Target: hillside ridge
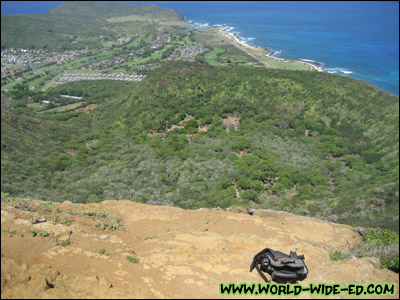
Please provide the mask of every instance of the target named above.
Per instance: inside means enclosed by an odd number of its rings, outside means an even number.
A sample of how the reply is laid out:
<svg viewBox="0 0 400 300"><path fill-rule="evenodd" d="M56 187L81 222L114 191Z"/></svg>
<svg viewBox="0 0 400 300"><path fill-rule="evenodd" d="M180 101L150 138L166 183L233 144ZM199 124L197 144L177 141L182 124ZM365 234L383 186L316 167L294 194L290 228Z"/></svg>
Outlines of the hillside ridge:
<svg viewBox="0 0 400 300"><path fill-rule="evenodd" d="M267 247L285 252L295 251L299 254L304 254L309 273L308 277L300 283L304 286L310 283L337 283L344 285L351 283L367 284L372 282L395 283L398 287L399 275L381 267L378 260L373 258L351 259L340 261L331 261L329 252L348 249L361 241L361 237L350 226L331 223L307 217L296 216L289 213L263 210L254 215L211 209L188 210L172 207L146 205L124 200L109 200L94 204L75 204L68 201L57 203L15 198L1 202L1 240L2 270L1 274L2 298L194 298L220 298L219 283L254 283L262 281L257 272L248 272L254 254ZM395 295L387 298L398 299L398 288ZM304 294L311 298L318 298L321 296Z"/></svg>
<svg viewBox="0 0 400 300"><path fill-rule="evenodd" d="M64 1L60 6L48 10L45 14L68 14L82 16L90 16L104 18L118 17L132 15L161 17L175 19L184 20L183 16L171 9L169 9L150 4L137 4L109 3L105 3L94 1L79 1L78 3L75 1Z"/></svg>
<svg viewBox="0 0 400 300"><path fill-rule="evenodd" d="M279 70L244 67L217 67L185 62L167 62L140 82L79 81L55 87L42 95L47 99L66 95L85 95L82 100L74 100L81 108L96 105L90 114L77 111L47 110L29 114L39 119L36 126L2 126L2 148L15 150L2 152L2 191L15 196L59 202L67 200L80 203L97 202L108 199L124 199L143 203L176 206L183 208L246 206L282 210L355 226L376 227L398 231L398 152L399 114L398 99L361 84L355 79L315 72ZM28 135L41 136L42 128L51 127L41 143L35 138L29 146L17 141ZM30 123L20 109L11 115L21 125ZM38 103L43 110L47 107Z"/></svg>

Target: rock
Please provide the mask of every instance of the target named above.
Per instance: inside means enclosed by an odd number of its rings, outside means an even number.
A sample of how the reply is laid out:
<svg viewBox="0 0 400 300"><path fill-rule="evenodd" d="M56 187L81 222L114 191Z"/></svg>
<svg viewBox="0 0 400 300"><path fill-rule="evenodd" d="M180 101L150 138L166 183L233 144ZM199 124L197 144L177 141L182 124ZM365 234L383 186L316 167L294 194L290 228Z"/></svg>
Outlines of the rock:
<svg viewBox="0 0 400 300"><path fill-rule="evenodd" d="M55 236L57 242L65 241L70 238L72 231L67 229L67 230L60 232L57 234Z"/></svg>
<svg viewBox="0 0 400 300"><path fill-rule="evenodd" d="M364 236L365 234L365 228L363 227L355 227L354 230L356 232L359 234L361 235L359 236Z"/></svg>
<svg viewBox="0 0 400 300"><path fill-rule="evenodd" d="M41 232L45 231L49 233L50 234L54 234L54 238L55 237L57 242L67 240L70 236L72 232L72 230L64 225L60 224L53 224L49 223L45 222L47 223L38 223L33 225L32 228L37 232Z"/></svg>
<svg viewBox="0 0 400 300"><path fill-rule="evenodd" d="M1 274L2 298L32 299L41 297L42 292L45 291L51 287L59 273L58 271L53 269L50 265L37 265L31 266L9 257L1 257ZM3 274L7 274L4 277Z"/></svg>
<svg viewBox="0 0 400 300"><path fill-rule="evenodd" d="M103 299L108 298L155 298L150 290L139 287L135 287L135 283L129 285L125 283L115 288L107 277L91 276L86 276L74 274L62 274L48 265L31 265L23 264L19 261L8 257L2 257L1 261L2 269L1 283L2 289L2 299L12 298L19 299L32 299L45 298L49 299L66 298L76 299L91 298Z"/></svg>
<svg viewBox="0 0 400 300"><path fill-rule="evenodd" d="M251 208L246 208L247 213L250 215L254 215L255 213L255 209Z"/></svg>
<svg viewBox="0 0 400 300"><path fill-rule="evenodd" d="M3 210L2 208L1 215L1 223L4 223L10 220L12 220L16 218L16 215L13 213L9 211ZM12 209L12 207L9 208Z"/></svg>
<svg viewBox="0 0 400 300"><path fill-rule="evenodd" d="M31 221L31 224L43 223L46 222L46 218L45 218L42 216L38 217L40 216L36 216L32 217L30 221Z"/></svg>

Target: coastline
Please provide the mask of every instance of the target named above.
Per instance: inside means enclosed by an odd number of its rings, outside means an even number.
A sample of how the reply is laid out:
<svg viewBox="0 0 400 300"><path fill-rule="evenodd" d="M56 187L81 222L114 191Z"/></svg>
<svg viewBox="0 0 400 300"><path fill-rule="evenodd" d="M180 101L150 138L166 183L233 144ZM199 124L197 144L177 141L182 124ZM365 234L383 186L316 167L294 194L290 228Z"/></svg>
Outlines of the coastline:
<svg viewBox="0 0 400 300"><path fill-rule="evenodd" d="M232 44L241 50L245 52L257 60L262 63L267 67L271 68L275 68L275 67L263 61L253 53L263 49L261 47L251 46L239 40L239 39L234 33L230 33L226 31L230 29L232 27L223 26L225 27L219 27L217 31L219 31L217 32L230 40ZM270 54L268 50L268 55Z"/></svg>
<svg viewBox="0 0 400 300"><path fill-rule="evenodd" d="M262 51L267 53L265 54L263 53L266 57L271 58L277 61L282 62L293 62L297 61L307 65L311 67L311 69L320 72L324 72L321 67L321 64L310 60L296 59L287 59L274 57L275 52L271 51L271 49L263 47L257 46L252 46L247 44L239 39L235 33L226 32L233 27L225 26L219 27L215 26L218 28L218 33L229 39L233 45L244 51L261 62L268 67L273 68L277 68L261 60L258 56L256 55Z"/></svg>
<svg viewBox="0 0 400 300"><path fill-rule="evenodd" d="M282 52L281 51L277 51L264 46L249 45L247 42L254 39L253 37L248 38L240 36L238 32L230 31L236 28L221 23L217 24L202 23L186 19L187 24L194 29L194 32L198 31L209 30L215 34L219 35L226 41L235 47L257 60L261 64L268 68L272 68L294 70L303 70L314 71L333 74L341 76L345 76L368 82L379 87L384 90L380 85L372 83L368 78L360 78L359 74L355 75L355 71L346 67L336 66L327 66L323 61L316 61L306 58L281 58L274 56ZM398 96L398 93L390 91L390 88L385 90Z"/></svg>

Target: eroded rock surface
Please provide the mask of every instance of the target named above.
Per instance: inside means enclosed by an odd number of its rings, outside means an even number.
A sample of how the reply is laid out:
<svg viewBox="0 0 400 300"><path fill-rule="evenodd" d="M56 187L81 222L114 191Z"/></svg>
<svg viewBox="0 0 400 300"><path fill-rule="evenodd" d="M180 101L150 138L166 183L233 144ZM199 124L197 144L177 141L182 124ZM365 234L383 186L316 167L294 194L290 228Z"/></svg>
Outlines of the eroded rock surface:
<svg viewBox="0 0 400 300"><path fill-rule="evenodd" d="M18 205L29 200L14 199L1 204L1 288L2 298L233 298L245 296L222 296L219 292L219 283L255 283L263 281L255 270L250 274L249 269L253 256L261 250L267 247L289 253L291 250L304 255L310 275L300 283L305 286L309 283L338 283L344 285L351 283L396 283L396 295L385 298L398 298L399 275L381 267L378 260L370 258L331 261L329 253L337 250L344 251L361 241L361 236L349 226L331 223L281 212L261 211L254 215L225 211L201 209L195 211L169 207L144 205L128 201L106 201L96 204L52 203L30 200L28 205ZM30 221L34 215L43 215L47 222L35 223ZM318 298L322 297L302 294L302 298ZM30 207L26 212L18 207ZM334 298L347 298L343 295Z"/></svg>

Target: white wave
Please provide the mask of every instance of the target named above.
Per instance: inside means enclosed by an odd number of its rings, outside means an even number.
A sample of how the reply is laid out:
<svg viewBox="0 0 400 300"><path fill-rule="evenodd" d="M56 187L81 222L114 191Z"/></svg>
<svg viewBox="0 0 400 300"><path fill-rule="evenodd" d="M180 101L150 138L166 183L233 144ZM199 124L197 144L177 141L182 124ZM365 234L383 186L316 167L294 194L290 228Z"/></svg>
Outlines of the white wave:
<svg viewBox="0 0 400 300"><path fill-rule="evenodd" d="M306 62L316 62L314 60L308 59L301 59L303 58L299 59Z"/></svg>
<svg viewBox="0 0 400 300"><path fill-rule="evenodd" d="M252 41L257 38L243 38L245 44L249 46L252 46L253 44L253 42Z"/></svg>
<svg viewBox="0 0 400 300"><path fill-rule="evenodd" d="M269 49L273 52L271 56L276 57L274 56L282 53L282 51L281 50L277 50Z"/></svg>
<svg viewBox="0 0 400 300"><path fill-rule="evenodd" d="M337 68L323 68L323 70L329 73L336 74L351 74L354 72L345 68L341 68L339 67Z"/></svg>
<svg viewBox="0 0 400 300"><path fill-rule="evenodd" d="M343 69L339 68L324 68L323 70L329 73L333 74L337 74Z"/></svg>
<svg viewBox="0 0 400 300"><path fill-rule="evenodd" d="M250 44L242 40L240 40L241 43L247 46L252 46Z"/></svg>
<svg viewBox="0 0 400 300"><path fill-rule="evenodd" d="M223 30L227 32L228 31L230 31L236 28L229 26L225 29Z"/></svg>

